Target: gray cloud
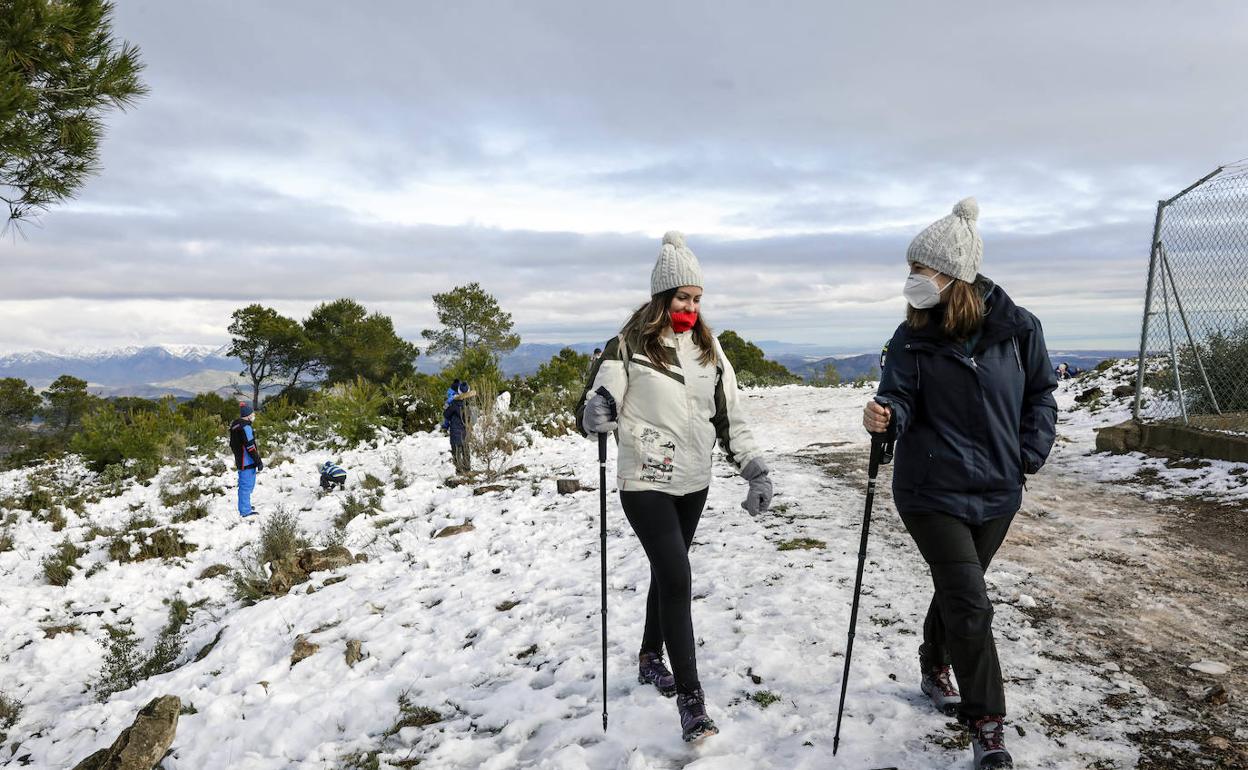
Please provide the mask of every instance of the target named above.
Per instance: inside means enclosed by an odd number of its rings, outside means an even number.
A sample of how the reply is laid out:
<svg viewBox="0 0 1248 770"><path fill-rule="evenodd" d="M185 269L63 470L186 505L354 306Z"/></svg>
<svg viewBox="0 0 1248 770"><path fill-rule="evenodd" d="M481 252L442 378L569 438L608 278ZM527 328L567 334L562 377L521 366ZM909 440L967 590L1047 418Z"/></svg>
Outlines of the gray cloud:
<svg viewBox="0 0 1248 770"><path fill-rule="evenodd" d="M153 94L131 112L111 118L101 173L76 200L0 246L7 279L0 286L0 349L71 346L76 324L95 341L223 342L230 308L260 300L299 315L321 300L348 295L393 314L400 331L413 337L433 321L430 294L477 279L498 296L527 338L549 341L604 338L644 295L660 231L684 227L707 268L707 314L749 335L870 348L891 330L900 312L901 255L911 235L966 193L979 196L987 254L985 269L1045 319L1050 336L1068 346L1127 343L1138 325L1152 206L1218 163L1248 155L1248 104L1238 80L1248 64L1248 7L1236 2L1203 3L1200 13L1171 2L1011 4L857 4L462 2L452 4L289 2L133 2L118 7L118 34L142 46Z"/></svg>

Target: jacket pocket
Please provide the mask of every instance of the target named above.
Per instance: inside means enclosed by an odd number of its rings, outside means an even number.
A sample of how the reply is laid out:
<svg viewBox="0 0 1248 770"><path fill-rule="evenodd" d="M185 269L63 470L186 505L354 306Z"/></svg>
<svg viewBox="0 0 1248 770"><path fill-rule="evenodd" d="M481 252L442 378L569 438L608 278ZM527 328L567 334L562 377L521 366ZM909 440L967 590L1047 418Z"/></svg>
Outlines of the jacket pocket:
<svg viewBox="0 0 1248 770"><path fill-rule="evenodd" d="M637 456L637 478L641 481L654 484L670 484L675 473L677 449L675 441L672 437L649 425L641 424L634 429L635 445Z"/></svg>

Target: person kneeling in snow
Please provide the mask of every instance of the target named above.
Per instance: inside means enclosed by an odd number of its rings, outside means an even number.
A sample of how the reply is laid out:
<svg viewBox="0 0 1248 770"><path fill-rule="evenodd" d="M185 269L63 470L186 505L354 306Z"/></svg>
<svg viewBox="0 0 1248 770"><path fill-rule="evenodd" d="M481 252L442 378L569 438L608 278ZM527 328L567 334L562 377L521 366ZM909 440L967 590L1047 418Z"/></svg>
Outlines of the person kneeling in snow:
<svg viewBox="0 0 1248 770"><path fill-rule="evenodd" d="M332 491L336 485L339 489L345 488L345 484L347 477L347 471L331 462L327 461L321 466L320 473L320 485L323 490L327 492Z"/></svg>
<svg viewBox="0 0 1248 770"><path fill-rule="evenodd" d="M230 425L230 443L234 456L235 464L238 474L238 508L240 516L244 518L258 514L251 506L251 497L256 481L256 474L263 469L263 462L260 456L252 424L255 418L254 408L243 401L240 405L240 417Z"/></svg>

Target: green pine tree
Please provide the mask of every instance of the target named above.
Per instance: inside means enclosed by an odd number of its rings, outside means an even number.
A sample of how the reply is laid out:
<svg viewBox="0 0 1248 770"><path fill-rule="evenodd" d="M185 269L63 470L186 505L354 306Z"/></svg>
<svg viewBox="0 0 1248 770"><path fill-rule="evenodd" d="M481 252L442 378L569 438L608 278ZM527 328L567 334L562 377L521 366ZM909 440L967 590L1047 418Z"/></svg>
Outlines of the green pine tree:
<svg viewBox="0 0 1248 770"><path fill-rule="evenodd" d="M68 375L62 375L55 380L43 394L46 404L41 413L49 429L61 434L67 434L79 427L83 417L101 400L87 391L87 381Z"/></svg>
<svg viewBox="0 0 1248 770"><path fill-rule="evenodd" d="M101 0L0 0L0 198L8 207L8 221L17 222L73 196L97 169L105 116L111 108L125 109L147 92L138 75L142 68L137 47L112 37L112 3Z"/></svg>
<svg viewBox="0 0 1248 770"><path fill-rule="evenodd" d="M312 374L316 367L315 352L299 322L279 314L276 310L255 304L234 311L228 331L232 336L229 355L242 361L245 368L240 374L248 378L252 385L252 404L258 406L262 390L266 384L282 382L289 388L297 385L302 377Z"/></svg>
<svg viewBox="0 0 1248 770"><path fill-rule="evenodd" d="M468 348L485 348L497 357L514 350L520 344L520 337L514 333L511 314L503 311L494 297L484 291L477 282L465 286L457 287L448 292L433 295L438 319L443 328L423 331L422 336L430 342L427 350L430 355L443 355L458 359Z"/></svg>
<svg viewBox="0 0 1248 770"><path fill-rule="evenodd" d="M318 305L304 322L304 329L328 384L353 382L358 376L377 384L387 383L394 377L408 377L414 374L414 361L420 354L419 348L396 335L391 317L376 312L369 314L362 304L345 298Z"/></svg>

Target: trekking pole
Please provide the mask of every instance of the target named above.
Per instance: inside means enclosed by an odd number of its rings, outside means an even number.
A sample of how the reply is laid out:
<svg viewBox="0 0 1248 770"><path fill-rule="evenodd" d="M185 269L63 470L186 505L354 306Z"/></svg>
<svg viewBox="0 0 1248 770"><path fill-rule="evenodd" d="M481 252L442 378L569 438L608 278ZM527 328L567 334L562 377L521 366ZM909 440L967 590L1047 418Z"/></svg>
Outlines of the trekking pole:
<svg viewBox="0 0 1248 770"><path fill-rule="evenodd" d="M849 674L866 555L871 515L876 486L876 481L880 465L888 463L892 457L892 442L887 440L886 434L872 434L872 438L868 474L868 483L860 543L858 564L854 590L838 711L837 724L834 737L833 754L835 756L839 747L839 738Z"/></svg>
<svg viewBox="0 0 1248 770"><path fill-rule="evenodd" d="M607 565L606 551L607 541L606 519L607 515L606 465L607 453L607 433L598 433L598 449L600 477L600 538L601 570L601 594L603 685L603 728L605 734L608 724L607 697L607 585L606 581Z"/></svg>

